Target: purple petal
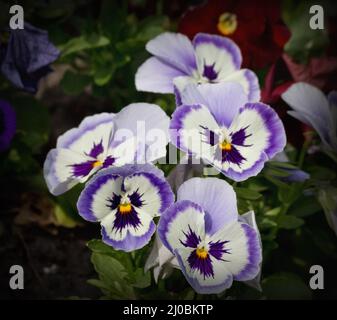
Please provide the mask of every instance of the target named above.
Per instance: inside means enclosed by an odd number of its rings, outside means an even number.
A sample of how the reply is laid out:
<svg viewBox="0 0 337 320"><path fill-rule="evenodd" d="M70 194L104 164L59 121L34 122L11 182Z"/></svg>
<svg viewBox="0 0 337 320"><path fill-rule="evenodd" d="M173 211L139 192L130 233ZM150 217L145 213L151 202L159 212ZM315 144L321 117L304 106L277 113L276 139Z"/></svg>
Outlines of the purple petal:
<svg viewBox="0 0 337 320"><path fill-rule="evenodd" d="M260 269L260 264L262 259L261 246L258 234L253 228L246 224L241 224L241 226L244 230L247 239L248 253L248 261L244 269L242 269L239 273L234 276L234 279L240 281L245 281L253 279L258 273Z"/></svg>
<svg viewBox="0 0 337 320"><path fill-rule="evenodd" d="M195 265L195 268L191 268L191 264L195 264L197 262L191 260L191 254L186 255L186 251L180 249L176 249L175 252L179 265L185 277L189 283L197 293L204 294L216 294L221 293L232 285L233 277L225 267L220 271L218 267L215 272L214 265L217 260L213 258L213 260L209 259L201 265Z"/></svg>
<svg viewBox="0 0 337 320"><path fill-rule="evenodd" d="M223 81L228 82L234 82L240 84L248 98L249 103L250 102L259 102L260 100L260 88L258 78L254 72L248 69L243 69L236 71L227 76Z"/></svg>
<svg viewBox="0 0 337 320"><path fill-rule="evenodd" d="M203 238L205 234L204 231L204 212L200 206L190 201L184 200L177 202L169 207L161 217L158 224L158 233L161 240L166 247L172 252L177 248L186 248L182 243L182 241L186 240L186 235L189 229L190 229L199 237Z"/></svg>
<svg viewBox="0 0 337 320"><path fill-rule="evenodd" d="M194 37L193 44L195 49L197 60L198 70L201 75L205 74L206 70L212 67L212 79L208 78L211 81L223 79L228 75L241 67L242 59L241 53L239 47L231 40L222 36L199 33ZM215 79L214 75L214 71L217 75Z"/></svg>
<svg viewBox="0 0 337 320"><path fill-rule="evenodd" d="M317 131L324 143L329 144L329 130L334 126L328 100L321 90L315 87L306 83L294 83L287 91L282 94L282 99L291 106L294 111L288 113L303 122L313 127Z"/></svg>
<svg viewBox="0 0 337 320"><path fill-rule="evenodd" d="M129 194L136 192L140 195L142 203L141 208L146 212L152 217L161 215L174 201L174 197L171 189L168 183L164 177L160 177L150 172L137 172L125 178L124 182L124 186L126 190Z"/></svg>
<svg viewBox="0 0 337 320"><path fill-rule="evenodd" d="M179 70L187 75L191 75L196 68L194 49L190 41L187 36L177 33L173 33L167 32L161 34L148 42L146 46L146 50L158 58L163 62Z"/></svg>
<svg viewBox="0 0 337 320"><path fill-rule="evenodd" d="M130 252L141 248L145 246L150 241L152 236L154 233L156 228L155 224L152 220L151 222L148 231L143 235L138 237L134 236L128 232L125 238L121 241L114 240L110 238L105 228L103 226L101 230L102 238L103 242L104 242L109 245L118 250L121 250L126 252Z"/></svg>
<svg viewBox="0 0 337 320"><path fill-rule="evenodd" d="M192 85L188 85L181 95L182 104L204 104L210 111L219 125L229 127L240 108L248 102L247 97L240 84L226 82L228 83L208 84L203 84L198 86Z"/></svg>
<svg viewBox="0 0 337 320"><path fill-rule="evenodd" d="M46 159L44 163L43 171L44 177L48 187L49 191L54 195L59 195L67 191L80 182L84 182L88 177L90 175L94 173L97 169L92 166L91 159L87 156L79 154L67 149L59 148L57 149L53 149L48 152ZM87 164L90 162L91 166L91 170L84 170L88 174L85 176L82 175L84 172L83 168L81 168L81 174L76 175L77 171L73 166L77 164Z"/></svg>
<svg viewBox="0 0 337 320"><path fill-rule="evenodd" d="M183 105L176 109L172 116L172 119L170 123L170 130L171 142L180 149L190 154L194 154L199 157L203 154L203 157L207 157L211 151L208 137L207 136L207 132L217 132L219 126L210 112L204 105Z"/></svg>
<svg viewBox="0 0 337 320"><path fill-rule="evenodd" d="M66 132L58 138L57 143L57 148L71 148L75 147L81 153L85 152L89 155L93 147L93 146L101 144L103 148L106 148L113 130L113 124L112 120L114 117L114 115L109 113L103 113L90 116L83 119L78 128L74 128ZM76 147L76 143L85 136L87 137L87 151ZM104 137L98 135L95 130L101 125L107 125L107 129L104 133ZM105 138L103 143L102 138Z"/></svg>
<svg viewBox="0 0 337 320"><path fill-rule="evenodd" d="M211 235L218 231L224 225L237 220L238 216L236 195L233 189L226 181L215 178L192 178L181 185L178 191L177 196L177 201L188 200L193 202L201 206L205 212L205 222L206 232Z"/></svg>
<svg viewBox="0 0 337 320"><path fill-rule="evenodd" d="M112 206L114 199L110 197L112 197L120 195L122 179L120 176L116 175L106 174L107 175L96 176L88 183L86 185L84 189L81 193L77 202L77 208L80 215L87 221L96 222L100 220L111 212L111 211L116 209L116 204Z"/></svg>
<svg viewBox="0 0 337 320"><path fill-rule="evenodd" d="M166 146L169 140L169 125L170 119L160 107L154 104L142 103L134 103L125 107L115 116L114 121L119 131L122 132L129 131L135 138L137 143L138 149L137 159L138 163L144 163L154 161L166 155ZM114 136L118 136L118 130Z"/></svg>
<svg viewBox="0 0 337 320"><path fill-rule="evenodd" d="M162 61L155 57L152 57L147 60L139 67L135 76L135 81L136 89L139 91L153 92L160 93L174 93L173 79L180 76L184 76L184 73L178 69Z"/></svg>
<svg viewBox="0 0 337 320"><path fill-rule="evenodd" d="M159 178L164 179L164 174L162 170L151 164L128 164L120 167L112 167L102 170L96 174L95 178L96 177L103 175L118 175L124 177L124 178L130 175L142 172L145 172L153 174Z"/></svg>

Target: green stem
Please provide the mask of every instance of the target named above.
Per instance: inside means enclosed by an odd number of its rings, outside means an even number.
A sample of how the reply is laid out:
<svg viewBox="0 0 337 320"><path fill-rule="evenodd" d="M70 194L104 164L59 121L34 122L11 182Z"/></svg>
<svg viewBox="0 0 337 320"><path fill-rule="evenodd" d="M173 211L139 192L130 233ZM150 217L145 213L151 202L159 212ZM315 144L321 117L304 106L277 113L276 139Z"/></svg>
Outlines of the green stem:
<svg viewBox="0 0 337 320"><path fill-rule="evenodd" d="M302 168L306 154L311 142L310 139L306 139L303 145L299 156L298 165L299 168Z"/></svg>

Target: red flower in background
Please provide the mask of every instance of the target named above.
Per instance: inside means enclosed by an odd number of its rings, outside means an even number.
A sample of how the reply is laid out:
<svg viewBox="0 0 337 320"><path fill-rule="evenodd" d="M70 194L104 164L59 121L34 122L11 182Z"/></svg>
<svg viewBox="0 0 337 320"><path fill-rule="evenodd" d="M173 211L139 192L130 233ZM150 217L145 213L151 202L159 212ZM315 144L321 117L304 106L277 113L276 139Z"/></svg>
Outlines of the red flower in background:
<svg viewBox="0 0 337 320"><path fill-rule="evenodd" d="M182 18L179 25L178 31L192 38L197 33L202 32L227 36L237 43L242 52L243 58L243 66L246 67L256 69L262 68L275 62L282 52L284 44L289 40L290 32L284 24L281 19L280 9L281 1L259 0L209 0L208 2L200 6L189 9Z"/></svg>
<svg viewBox="0 0 337 320"><path fill-rule="evenodd" d="M293 84L297 82L305 82L314 85L325 92L329 92L337 89L337 57L327 56L325 55L321 57L311 58L307 64L301 64L297 63L286 54L283 54L281 58L271 66L265 78L263 89L261 91L261 100L265 103L272 104L274 108L282 119L286 129L288 141L299 148L303 144L303 133L309 130L311 130L309 126L300 122L287 114L289 108L281 99L281 95Z"/></svg>
<svg viewBox="0 0 337 320"><path fill-rule="evenodd" d="M315 86L324 91L327 92L337 89L337 57L324 55L323 57L311 58L307 64L302 64L296 63L288 54L283 54L281 59L271 66L265 78L265 85L261 92L261 100L266 103L271 104L278 102L282 93L287 90L290 85L297 82L305 82Z"/></svg>

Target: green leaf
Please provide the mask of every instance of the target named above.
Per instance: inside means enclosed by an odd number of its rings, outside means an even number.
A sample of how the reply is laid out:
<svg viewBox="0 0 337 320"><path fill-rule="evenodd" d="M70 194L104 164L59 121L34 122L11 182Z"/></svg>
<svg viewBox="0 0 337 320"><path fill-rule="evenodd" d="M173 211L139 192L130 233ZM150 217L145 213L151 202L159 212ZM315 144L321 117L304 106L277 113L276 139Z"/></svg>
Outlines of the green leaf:
<svg viewBox="0 0 337 320"><path fill-rule="evenodd" d="M128 274L124 266L117 260L111 256L98 253L94 252L91 257L92 262L96 271L97 272L102 283L101 285L108 290L111 297L122 299L136 299L135 293L131 285L129 285L127 280Z"/></svg>
<svg viewBox="0 0 337 320"><path fill-rule="evenodd" d="M295 299L307 300L312 298L312 294L307 284L304 283L301 278L294 274L288 273L279 273L268 277L263 280L262 283L263 294L269 299L284 300L282 299L291 300L297 300Z"/></svg>
<svg viewBox="0 0 337 320"><path fill-rule="evenodd" d="M17 117L17 131L20 136L22 142L30 149L32 153L38 153L40 149L48 140L50 132L50 117L47 108L39 103L37 100L24 96L26 97L19 97L13 100L13 105L15 109Z"/></svg>
<svg viewBox="0 0 337 320"><path fill-rule="evenodd" d="M304 197L299 198L291 207L288 212L289 215L295 216L300 218L304 217L309 216L321 210L322 209L315 197L308 197L302 196Z"/></svg>
<svg viewBox="0 0 337 320"><path fill-rule="evenodd" d="M91 77L87 75L82 75L71 71L67 71L62 79L60 84L65 93L69 95L77 95L81 93L84 89L85 87L91 83Z"/></svg>
<svg viewBox="0 0 337 320"><path fill-rule="evenodd" d="M63 210L61 206L57 205L56 205L54 209L54 213L57 225L62 226L68 228L73 228L77 226L78 225L78 221L75 220Z"/></svg>
<svg viewBox="0 0 337 320"><path fill-rule="evenodd" d="M337 224L336 226L337 204L337 188L330 186L328 186L324 188L320 188L318 192L318 199L324 210L325 215L329 225L333 230L336 230Z"/></svg>
<svg viewBox="0 0 337 320"><path fill-rule="evenodd" d="M61 51L62 55L63 58L73 53L74 53L85 50L90 49L106 46L110 44L110 40L107 37L103 36L98 36L98 37L94 39L90 37L83 36L83 35L78 37L70 39L69 41L64 44L60 45L59 46L59 50Z"/></svg>
<svg viewBox="0 0 337 320"><path fill-rule="evenodd" d="M259 227L262 229L267 229L272 228L277 226L277 223L273 220L269 218L265 217L264 218L263 217L259 223Z"/></svg>
<svg viewBox="0 0 337 320"><path fill-rule="evenodd" d="M131 280L131 285L136 288L145 288L150 286L151 282L151 273L149 272L144 273L144 268L138 268L134 273Z"/></svg>
<svg viewBox="0 0 337 320"><path fill-rule="evenodd" d="M275 208L274 208L265 212L265 216L268 216L273 217L278 215L281 211L281 207L277 207Z"/></svg>
<svg viewBox="0 0 337 320"><path fill-rule="evenodd" d="M114 256L115 252L115 250L110 246L109 246L101 241L102 240L95 239L88 241L87 245L90 250L96 253L104 254L107 255Z"/></svg>
<svg viewBox="0 0 337 320"><path fill-rule="evenodd" d="M329 44L329 40L327 32L327 28L314 30L310 28L309 20L312 16L309 10L312 4L320 4L320 1L301 1L295 2L291 0L285 0L283 3L283 10L282 15L285 22L291 32L291 36L288 42L285 46L284 49L289 55L297 61L302 63L306 63L310 57L322 54Z"/></svg>
<svg viewBox="0 0 337 320"><path fill-rule="evenodd" d="M294 229L298 228L304 224L304 220L300 218L294 216L286 215L282 215L277 218L277 224L279 228L288 229Z"/></svg>
<svg viewBox="0 0 337 320"><path fill-rule="evenodd" d="M103 0L101 5L101 9L100 13L99 20L102 26L104 32L110 39L112 43L116 42L116 41L121 35L123 28L125 28L126 24L127 13L126 6L120 5L120 2L108 0Z"/></svg>
<svg viewBox="0 0 337 320"><path fill-rule="evenodd" d="M289 186L279 188L278 196L281 203L283 203L285 205L289 206L295 202L303 193L303 183L293 183Z"/></svg>
<svg viewBox="0 0 337 320"><path fill-rule="evenodd" d="M235 187L235 191L237 195L238 199L239 198L250 200L257 200L261 198L262 196L262 194L254 190L248 189L247 188Z"/></svg>
<svg viewBox="0 0 337 320"><path fill-rule="evenodd" d="M326 167L316 165L314 166L310 166L309 165L308 170L310 173L311 179L316 180L334 180L336 177L336 171Z"/></svg>
<svg viewBox="0 0 337 320"><path fill-rule="evenodd" d="M272 161L268 161L268 163L267 164L272 167L275 167L281 169L297 169L299 168L295 165L289 162Z"/></svg>

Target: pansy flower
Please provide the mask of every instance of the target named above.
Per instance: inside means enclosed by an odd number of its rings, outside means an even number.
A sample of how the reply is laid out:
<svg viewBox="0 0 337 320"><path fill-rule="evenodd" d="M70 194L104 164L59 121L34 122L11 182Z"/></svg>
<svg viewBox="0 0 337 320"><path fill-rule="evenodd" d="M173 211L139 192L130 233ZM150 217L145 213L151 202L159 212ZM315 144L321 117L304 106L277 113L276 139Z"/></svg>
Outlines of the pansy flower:
<svg viewBox="0 0 337 320"><path fill-rule="evenodd" d="M53 70L49 66L59 57L60 52L49 40L47 31L37 28L28 23L24 23L24 29L10 30L8 31L8 35L0 37L0 70L3 75L17 87L25 90L29 92L35 93L37 89L38 81Z"/></svg>
<svg viewBox="0 0 337 320"><path fill-rule="evenodd" d="M172 272L174 268L179 269L179 265L177 260L174 254L164 246L162 242L159 237L158 233L157 231L155 238L152 249L145 263L144 270L146 273L153 267L153 274L155 282L158 283L158 279L165 279L169 277Z"/></svg>
<svg viewBox="0 0 337 320"><path fill-rule="evenodd" d="M215 178L192 178L181 185L178 191L176 202L161 216L158 227L159 235L163 243L177 258L180 267L190 285L199 293L220 293L232 285L233 280L242 281L252 280L259 274L262 257L261 252L261 245L259 236L255 229L239 219L237 208L236 195L232 187L226 181Z"/></svg>
<svg viewBox="0 0 337 320"><path fill-rule="evenodd" d="M79 213L84 219L94 222L100 222L102 229L102 238L104 242L118 250L129 251L139 249L149 242L156 228L153 218L162 214L174 201L174 197L169 185L165 179L163 172L154 166L149 164L142 165L128 165L118 168L111 168L103 170L94 177L86 186L79 198L77 205Z"/></svg>
<svg viewBox="0 0 337 320"><path fill-rule="evenodd" d="M14 135L16 130L16 116L15 112L12 107L7 101L1 100L0 101L0 152L6 150L9 146Z"/></svg>
<svg viewBox="0 0 337 320"><path fill-rule="evenodd" d="M264 163L285 147L286 139L284 128L282 123L275 111L270 107L262 103L248 103L247 98L241 86L235 83L225 84L206 84L198 86L188 85L182 94L182 105L173 113L170 125L171 141L181 150L191 155L202 159L230 178L236 181L241 181L258 174L264 168Z"/></svg>
<svg viewBox="0 0 337 320"><path fill-rule="evenodd" d="M337 152L337 91L333 91L326 97L322 91L312 85L302 82L291 85L289 89L282 94L282 99L289 104L293 110L288 112L293 117L314 128L320 137L326 150Z"/></svg>
<svg viewBox="0 0 337 320"><path fill-rule="evenodd" d="M305 82L299 82L294 84L286 91L282 95L282 99L289 104L293 110L287 112L291 115L291 116L314 128L320 137L326 150L337 152L337 91L331 91L327 97L324 94L321 90Z"/></svg>
<svg viewBox="0 0 337 320"><path fill-rule="evenodd" d="M147 43L146 48L153 56L146 61L137 71L135 80L137 89L141 91L164 93L179 93L184 89L186 85L192 83L196 84L209 83L235 82L240 83L251 102L259 101L260 97L260 92L258 80L254 72L247 69L241 69L242 57L239 47L231 40L222 36L200 33L195 36L192 43L185 35L177 33L163 33ZM177 101L180 104L179 98Z"/></svg>
<svg viewBox="0 0 337 320"><path fill-rule="evenodd" d="M124 108L117 114L103 113L85 118L78 127L68 131L58 138L56 148L51 150L48 154L44 164L44 176L51 194L60 195L80 182L84 182L92 175L101 169L111 166L120 166L132 162L142 163L154 161L166 155L166 146L168 142L168 134L169 118L161 108L156 105L144 103L134 103Z"/></svg>

